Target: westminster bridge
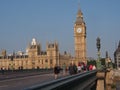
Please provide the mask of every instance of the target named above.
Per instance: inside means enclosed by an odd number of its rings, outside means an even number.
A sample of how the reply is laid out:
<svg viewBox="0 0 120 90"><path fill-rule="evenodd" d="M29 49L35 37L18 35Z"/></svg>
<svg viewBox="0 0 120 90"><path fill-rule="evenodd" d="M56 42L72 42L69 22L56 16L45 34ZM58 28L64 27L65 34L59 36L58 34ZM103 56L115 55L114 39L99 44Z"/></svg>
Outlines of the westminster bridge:
<svg viewBox="0 0 120 90"><path fill-rule="evenodd" d="M5 73L5 75L1 75L0 73L0 90L118 90L120 89L119 85L120 86L119 82L120 80L118 80L120 75L120 71L111 70L105 71L100 71L96 70L88 71L80 73L73 75L69 75L63 76L63 75L61 72L58 79L54 79L54 76L53 71L49 70L45 71L39 71L27 72L22 72L18 74L18 72L11 72L13 73L9 75Z"/></svg>

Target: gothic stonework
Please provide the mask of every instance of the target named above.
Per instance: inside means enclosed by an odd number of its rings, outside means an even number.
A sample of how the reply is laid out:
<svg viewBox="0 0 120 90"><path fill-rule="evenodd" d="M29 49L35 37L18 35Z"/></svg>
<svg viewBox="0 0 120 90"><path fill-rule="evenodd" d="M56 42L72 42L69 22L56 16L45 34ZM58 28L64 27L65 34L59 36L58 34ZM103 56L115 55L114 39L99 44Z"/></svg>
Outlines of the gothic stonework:
<svg viewBox="0 0 120 90"><path fill-rule="evenodd" d="M33 69L42 68L40 69L49 68L53 68L55 64L56 64L62 67L62 66L64 63L68 66L71 61L71 55L66 53L62 55L61 53L60 55L58 43L57 42L51 43L48 42L46 45L46 51L42 51L41 49L41 45L37 42L36 41L34 38L27 48L26 53L18 52L20 53L15 53L11 55L7 55L5 54L4 56L4 54L0 56L0 68L4 67L6 70L11 69L9 70L18 69Z"/></svg>
<svg viewBox="0 0 120 90"><path fill-rule="evenodd" d="M26 53L20 52L16 53L14 52L13 54L9 55L6 54L6 51L3 51L0 57L0 68L5 67L7 69L26 69L43 68L53 68L55 64L56 64L62 67L62 66L65 62L66 66L69 66L70 63L76 63L77 66L78 64L78 62L85 62L86 64L86 26L84 21L83 20L83 16L81 11L79 10L78 12L76 21L74 25L74 32L75 48L75 57L73 57L69 54L66 51L64 54L60 54L59 47L58 43L57 42L51 43L48 42L46 45L46 50L44 51L42 51L41 46L36 40L37 39L33 38L31 43L28 46L26 50Z"/></svg>
<svg viewBox="0 0 120 90"><path fill-rule="evenodd" d="M120 69L120 40L117 48L114 53L114 58L117 70L118 69Z"/></svg>
<svg viewBox="0 0 120 90"><path fill-rule="evenodd" d="M81 62L85 62L86 64L86 27L85 23L83 19L83 15L80 9L79 9L77 14L76 21L74 25L74 33L75 47L75 60L78 62L76 63Z"/></svg>

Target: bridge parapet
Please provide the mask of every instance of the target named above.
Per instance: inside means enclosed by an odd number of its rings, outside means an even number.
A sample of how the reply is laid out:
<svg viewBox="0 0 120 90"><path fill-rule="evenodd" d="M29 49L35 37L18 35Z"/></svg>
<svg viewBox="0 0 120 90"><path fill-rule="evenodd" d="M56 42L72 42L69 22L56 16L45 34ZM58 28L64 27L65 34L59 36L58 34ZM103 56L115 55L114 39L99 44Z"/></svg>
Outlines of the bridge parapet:
<svg viewBox="0 0 120 90"><path fill-rule="evenodd" d="M105 90L105 84L106 72L104 71L98 71L97 74L97 78L98 78L97 82L97 86L96 90Z"/></svg>
<svg viewBox="0 0 120 90"><path fill-rule="evenodd" d="M109 69L105 71L99 71L97 72L97 76L98 80L97 81L97 86L96 90L114 90L112 89L116 87L115 86L114 83L115 85L114 80L116 73L117 72L115 72L111 69L110 71ZM117 75L118 75L118 74L117 73ZM117 79L118 79L118 78L117 77ZM114 86L114 87L113 87L113 86Z"/></svg>
<svg viewBox="0 0 120 90"><path fill-rule="evenodd" d="M113 82L112 78L113 70L108 70L106 73L106 90L112 90L112 88L111 87Z"/></svg>
<svg viewBox="0 0 120 90"><path fill-rule="evenodd" d="M66 77L55 80L50 81L42 84L30 87L24 90L96 90L96 83L97 79L96 75L97 71L95 70L91 71L89 71L81 73L75 75L71 75Z"/></svg>

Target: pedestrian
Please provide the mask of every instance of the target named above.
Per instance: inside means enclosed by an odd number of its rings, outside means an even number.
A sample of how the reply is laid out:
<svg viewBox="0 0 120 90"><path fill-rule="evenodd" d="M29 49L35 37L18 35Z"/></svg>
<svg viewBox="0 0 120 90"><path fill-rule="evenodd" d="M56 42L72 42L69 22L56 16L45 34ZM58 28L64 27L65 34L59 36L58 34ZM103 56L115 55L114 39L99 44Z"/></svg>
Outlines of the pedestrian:
<svg viewBox="0 0 120 90"><path fill-rule="evenodd" d="M84 73L87 69L87 67L85 63L83 61L83 67Z"/></svg>
<svg viewBox="0 0 120 90"><path fill-rule="evenodd" d="M96 66L94 64L92 69L95 70L96 68Z"/></svg>
<svg viewBox="0 0 120 90"><path fill-rule="evenodd" d="M74 74L74 71L72 63L70 63L69 68L68 67L69 73L70 75Z"/></svg>
<svg viewBox="0 0 120 90"><path fill-rule="evenodd" d="M83 73L84 69L84 66L82 61L81 66L81 70Z"/></svg>
<svg viewBox="0 0 120 90"><path fill-rule="evenodd" d="M63 71L63 76L67 75L66 74L66 64L64 63L62 67Z"/></svg>
<svg viewBox="0 0 120 90"><path fill-rule="evenodd" d="M89 70L89 65L86 65L86 68L88 72Z"/></svg>
<svg viewBox="0 0 120 90"><path fill-rule="evenodd" d="M81 64L78 64L77 70L78 68L78 73L82 72L81 71Z"/></svg>
<svg viewBox="0 0 120 90"><path fill-rule="evenodd" d="M93 66L91 64L89 67L89 70L93 70Z"/></svg>
<svg viewBox="0 0 120 90"><path fill-rule="evenodd" d="M54 68L54 78L57 79L58 77L58 75L60 71L59 70L59 66L58 68L57 63Z"/></svg>
<svg viewBox="0 0 120 90"><path fill-rule="evenodd" d="M4 74L5 68L3 66L1 69L3 76Z"/></svg>
<svg viewBox="0 0 120 90"><path fill-rule="evenodd" d="M77 73L78 70L76 64L74 62L73 66L74 74L78 74Z"/></svg>

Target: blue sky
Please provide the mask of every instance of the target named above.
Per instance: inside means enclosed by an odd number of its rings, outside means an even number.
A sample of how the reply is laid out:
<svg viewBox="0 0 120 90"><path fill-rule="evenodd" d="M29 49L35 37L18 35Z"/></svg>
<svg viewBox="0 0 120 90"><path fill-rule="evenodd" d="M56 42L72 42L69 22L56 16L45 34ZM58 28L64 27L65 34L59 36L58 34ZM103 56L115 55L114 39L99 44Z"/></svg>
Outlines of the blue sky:
<svg viewBox="0 0 120 90"><path fill-rule="evenodd" d="M113 54L118 43L120 39L120 4L120 0L0 0L0 50L5 49L10 53L14 51L25 51L26 48L29 42L31 42L32 38L36 38L38 42L40 42L42 46L42 50L46 50L46 43L47 41L51 42L58 41L61 54L65 51L69 52L73 54L74 54L74 40L73 33L74 23L76 19L76 15L78 10L79 4L80 2L80 8L83 14L87 29L87 56L96 58L97 57L96 52L97 54L96 43L96 38L99 36L101 39L101 56L105 58L105 52L108 51L111 58L112 57L113 59Z"/></svg>

